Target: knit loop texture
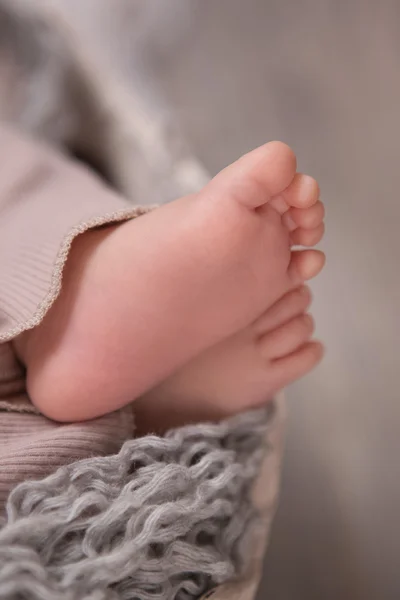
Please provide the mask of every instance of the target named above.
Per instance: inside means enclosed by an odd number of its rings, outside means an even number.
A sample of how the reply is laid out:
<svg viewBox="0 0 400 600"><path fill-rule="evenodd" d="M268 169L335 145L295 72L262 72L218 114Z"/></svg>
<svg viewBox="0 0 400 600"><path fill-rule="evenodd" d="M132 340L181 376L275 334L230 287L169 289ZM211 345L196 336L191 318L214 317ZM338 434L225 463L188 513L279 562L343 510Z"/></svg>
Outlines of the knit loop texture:
<svg viewBox="0 0 400 600"><path fill-rule="evenodd" d="M253 484L265 454L268 428L275 414L272 403L269 409L253 411L221 423L190 426L170 431L165 437L149 436L127 441L117 455L83 460L66 466L42 481L26 481L15 488L8 499L6 516L0 526L0 599L9 600L192 600L239 574L246 563L248 536L257 519L251 496Z"/></svg>

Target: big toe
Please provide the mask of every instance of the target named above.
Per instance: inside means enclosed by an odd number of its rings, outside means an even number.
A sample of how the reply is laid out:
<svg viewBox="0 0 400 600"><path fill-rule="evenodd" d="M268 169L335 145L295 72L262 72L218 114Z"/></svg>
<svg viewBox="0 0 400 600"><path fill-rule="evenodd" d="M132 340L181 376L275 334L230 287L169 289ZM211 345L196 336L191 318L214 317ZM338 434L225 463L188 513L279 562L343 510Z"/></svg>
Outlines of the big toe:
<svg viewBox="0 0 400 600"><path fill-rule="evenodd" d="M307 286L303 285L290 291L281 298L274 304L262 315L255 322L253 326L257 335L262 335L274 330L295 318L305 312L310 306L312 299L311 291Z"/></svg>
<svg viewBox="0 0 400 600"><path fill-rule="evenodd" d="M290 147L281 142L274 141L266 144L248 153L219 173L206 187L210 191L216 192L222 196L233 197L242 204L250 208L257 208L269 202L273 197L282 193L292 182L296 172L296 158Z"/></svg>

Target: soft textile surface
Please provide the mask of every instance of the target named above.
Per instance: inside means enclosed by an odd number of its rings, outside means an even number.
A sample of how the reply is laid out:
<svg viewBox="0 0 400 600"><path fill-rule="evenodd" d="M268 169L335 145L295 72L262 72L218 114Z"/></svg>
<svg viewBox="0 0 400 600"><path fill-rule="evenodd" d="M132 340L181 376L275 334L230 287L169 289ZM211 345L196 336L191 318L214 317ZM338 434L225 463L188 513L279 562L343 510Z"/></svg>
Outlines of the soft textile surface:
<svg viewBox="0 0 400 600"><path fill-rule="evenodd" d="M252 412L217 425L208 424L174 430L164 438L151 436L126 442L118 455L84 460L65 467L43 481L22 483L11 495L7 505L7 520L0 532L0 588L2 600L26 598L41 600L123 600L186 600L198 598L201 594L239 573L246 554L246 533L252 520L256 518L251 500L251 489L265 451L263 442L273 413L272 409Z"/></svg>

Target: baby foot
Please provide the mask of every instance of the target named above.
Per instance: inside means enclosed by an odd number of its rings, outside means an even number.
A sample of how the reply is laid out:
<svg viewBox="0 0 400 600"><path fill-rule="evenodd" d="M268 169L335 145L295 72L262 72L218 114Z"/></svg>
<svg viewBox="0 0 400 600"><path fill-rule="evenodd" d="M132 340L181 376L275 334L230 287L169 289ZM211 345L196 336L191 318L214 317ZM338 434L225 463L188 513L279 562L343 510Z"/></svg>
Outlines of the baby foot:
<svg viewBox="0 0 400 600"><path fill-rule="evenodd" d="M312 245L319 241L323 233L323 211L317 183L310 177L296 173L295 155L284 143L272 142L253 151L222 171L198 194L177 200L133 221L107 229L90 231L76 240L64 273L63 291L43 323L19 342L19 354L27 366L28 390L35 405L50 418L64 421L85 420L115 410L138 398L202 352L245 329L282 296L319 272L324 264L324 255L316 250L292 251L291 244Z"/></svg>
<svg viewBox="0 0 400 600"><path fill-rule="evenodd" d="M197 208L205 214L213 202L214 214L225 223L223 244L234 244L229 256L237 258L234 264L236 285L241 282L243 287L234 294L237 301L241 296L249 310L246 316L247 323L254 319L254 314L264 310L290 289L315 276L321 269L324 263L324 254L315 250L291 251L290 245L314 247L321 239L324 232L324 208L319 199L319 190L317 182L309 176L296 173L296 160L292 152L286 145L279 142L272 142L247 154L216 176L197 197ZM208 221L210 236L217 228L217 223L212 230ZM218 262L219 254L213 257L214 262ZM214 237L214 243L219 239Z"/></svg>
<svg viewBox="0 0 400 600"><path fill-rule="evenodd" d="M249 327L203 353L157 387L149 392L135 404L136 421L139 432L160 431L185 423L219 419L244 410L257 407L267 402L276 392L310 371L322 359L323 349L319 342L310 341L314 328L313 318L306 312L311 302L311 294L308 287L302 286L285 295Z"/></svg>

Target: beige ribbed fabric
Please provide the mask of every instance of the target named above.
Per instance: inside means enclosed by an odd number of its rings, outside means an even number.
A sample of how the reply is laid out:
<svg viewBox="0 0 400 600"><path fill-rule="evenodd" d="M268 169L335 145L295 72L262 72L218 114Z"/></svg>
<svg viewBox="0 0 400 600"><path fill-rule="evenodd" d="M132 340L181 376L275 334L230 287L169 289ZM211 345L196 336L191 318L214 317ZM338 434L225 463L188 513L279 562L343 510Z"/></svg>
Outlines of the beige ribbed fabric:
<svg viewBox="0 0 400 600"><path fill-rule="evenodd" d="M132 437L134 428L132 409L128 407L90 422L67 425L57 425L36 412L25 393L25 374L13 351L11 340L23 331L33 327L41 321L60 291L62 272L73 239L80 233L90 228L140 215L148 210L133 207L108 188L83 166L76 164L53 151L0 126L0 162L1 166L0 189L0 514L10 490L18 483L28 478L42 478L60 466L88 456L98 456L117 452L125 440Z"/></svg>

